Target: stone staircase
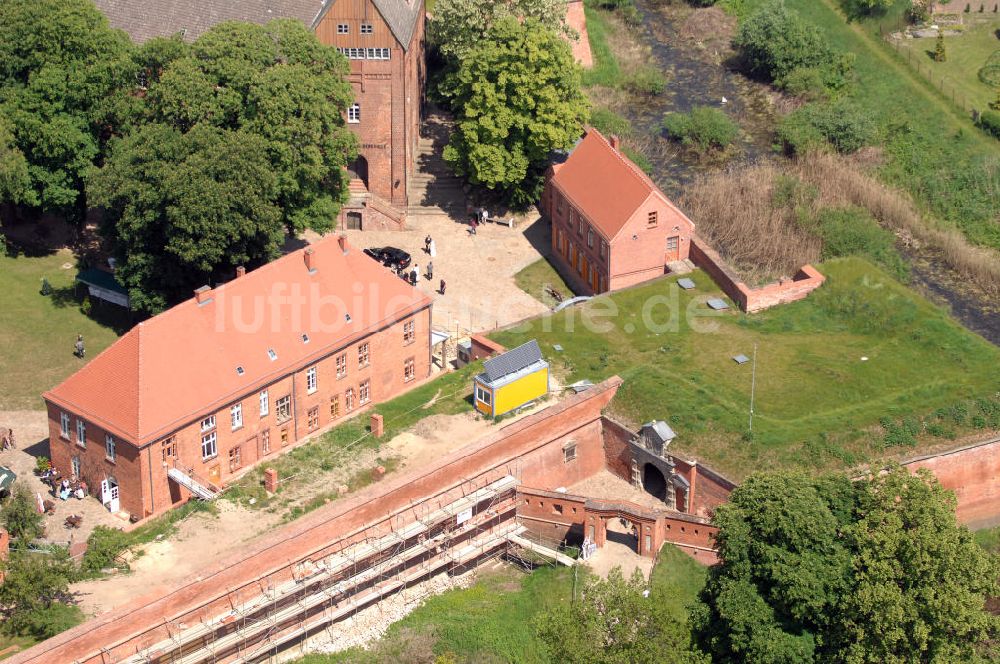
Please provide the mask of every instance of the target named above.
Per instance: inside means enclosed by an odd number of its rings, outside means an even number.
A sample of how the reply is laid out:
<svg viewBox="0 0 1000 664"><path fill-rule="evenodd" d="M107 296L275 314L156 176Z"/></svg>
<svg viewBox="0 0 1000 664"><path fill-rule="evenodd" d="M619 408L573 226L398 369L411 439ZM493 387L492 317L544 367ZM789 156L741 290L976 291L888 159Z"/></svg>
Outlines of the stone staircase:
<svg viewBox="0 0 1000 664"><path fill-rule="evenodd" d="M453 121L439 112L433 112L424 120L415 158L416 168L409 180L409 204L407 215L413 217L446 214L459 218L464 218L466 210L464 184L461 178L455 176L442 157L443 150L453 129Z"/></svg>

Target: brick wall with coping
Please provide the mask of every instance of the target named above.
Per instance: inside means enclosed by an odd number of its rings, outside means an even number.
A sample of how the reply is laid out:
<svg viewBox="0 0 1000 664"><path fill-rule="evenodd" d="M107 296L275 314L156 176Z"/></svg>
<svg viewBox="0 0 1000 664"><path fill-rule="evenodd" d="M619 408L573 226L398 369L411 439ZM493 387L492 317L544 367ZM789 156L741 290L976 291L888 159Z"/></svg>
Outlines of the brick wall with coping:
<svg viewBox="0 0 1000 664"><path fill-rule="evenodd" d="M698 236L693 236L691 240L690 259L698 267L707 273L725 294L729 296L740 309L749 314L775 306L803 299L810 293L824 283L825 277L812 266L807 264L801 267L791 279L784 279L756 288L750 288L737 276L720 255Z"/></svg>

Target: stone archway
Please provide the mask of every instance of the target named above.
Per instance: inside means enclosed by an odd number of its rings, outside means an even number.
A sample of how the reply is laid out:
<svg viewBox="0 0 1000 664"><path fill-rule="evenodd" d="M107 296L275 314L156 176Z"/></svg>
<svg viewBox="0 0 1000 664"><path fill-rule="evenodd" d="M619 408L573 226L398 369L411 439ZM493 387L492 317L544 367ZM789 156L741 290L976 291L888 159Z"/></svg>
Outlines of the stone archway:
<svg viewBox="0 0 1000 664"><path fill-rule="evenodd" d="M652 464L646 463L643 469L642 480L642 485L644 490L660 500L666 502L667 498L667 481L662 472Z"/></svg>
<svg viewBox="0 0 1000 664"><path fill-rule="evenodd" d="M640 554L639 544L640 526L624 517L610 517L605 520L605 532L606 542L618 544L628 547L633 553Z"/></svg>

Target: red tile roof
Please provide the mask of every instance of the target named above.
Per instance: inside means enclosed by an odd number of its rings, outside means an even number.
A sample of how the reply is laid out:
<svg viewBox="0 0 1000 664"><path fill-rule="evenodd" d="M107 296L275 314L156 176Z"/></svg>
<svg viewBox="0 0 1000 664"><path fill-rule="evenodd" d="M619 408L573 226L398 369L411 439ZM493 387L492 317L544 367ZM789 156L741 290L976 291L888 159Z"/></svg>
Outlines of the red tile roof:
<svg viewBox="0 0 1000 664"><path fill-rule="evenodd" d="M332 236L276 260L212 290L202 305L194 297L139 325L42 397L139 446L147 444L288 374L345 345L429 305L431 300L345 241L346 255L336 238ZM305 264L305 252L311 249L314 269L311 273ZM270 360L268 350L273 349L278 358Z"/></svg>
<svg viewBox="0 0 1000 664"><path fill-rule="evenodd" d="M654 193L668 200L645 173L621 152L612 147L608 140L596 129L589 128L584 137L553 176L552 181L559 189L608 240L613 239L639 207Z"/></svg>

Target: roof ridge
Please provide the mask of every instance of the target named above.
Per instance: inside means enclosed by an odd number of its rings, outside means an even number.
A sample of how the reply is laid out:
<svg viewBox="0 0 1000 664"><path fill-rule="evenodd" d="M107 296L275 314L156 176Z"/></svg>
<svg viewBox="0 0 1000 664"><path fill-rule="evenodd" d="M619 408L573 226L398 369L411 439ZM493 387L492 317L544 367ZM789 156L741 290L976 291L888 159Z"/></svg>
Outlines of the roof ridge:
<svg viewBox="0 0 1000 664"><path fill-rule="evenodd" d="M142 379L142 345L144 322L140 322L136 327L136 374L137 379L136 418L136 427L135 431L136 437L140 436L142 432L142 421L143 405L145 394L143 389L144 383Z"/></svg>

